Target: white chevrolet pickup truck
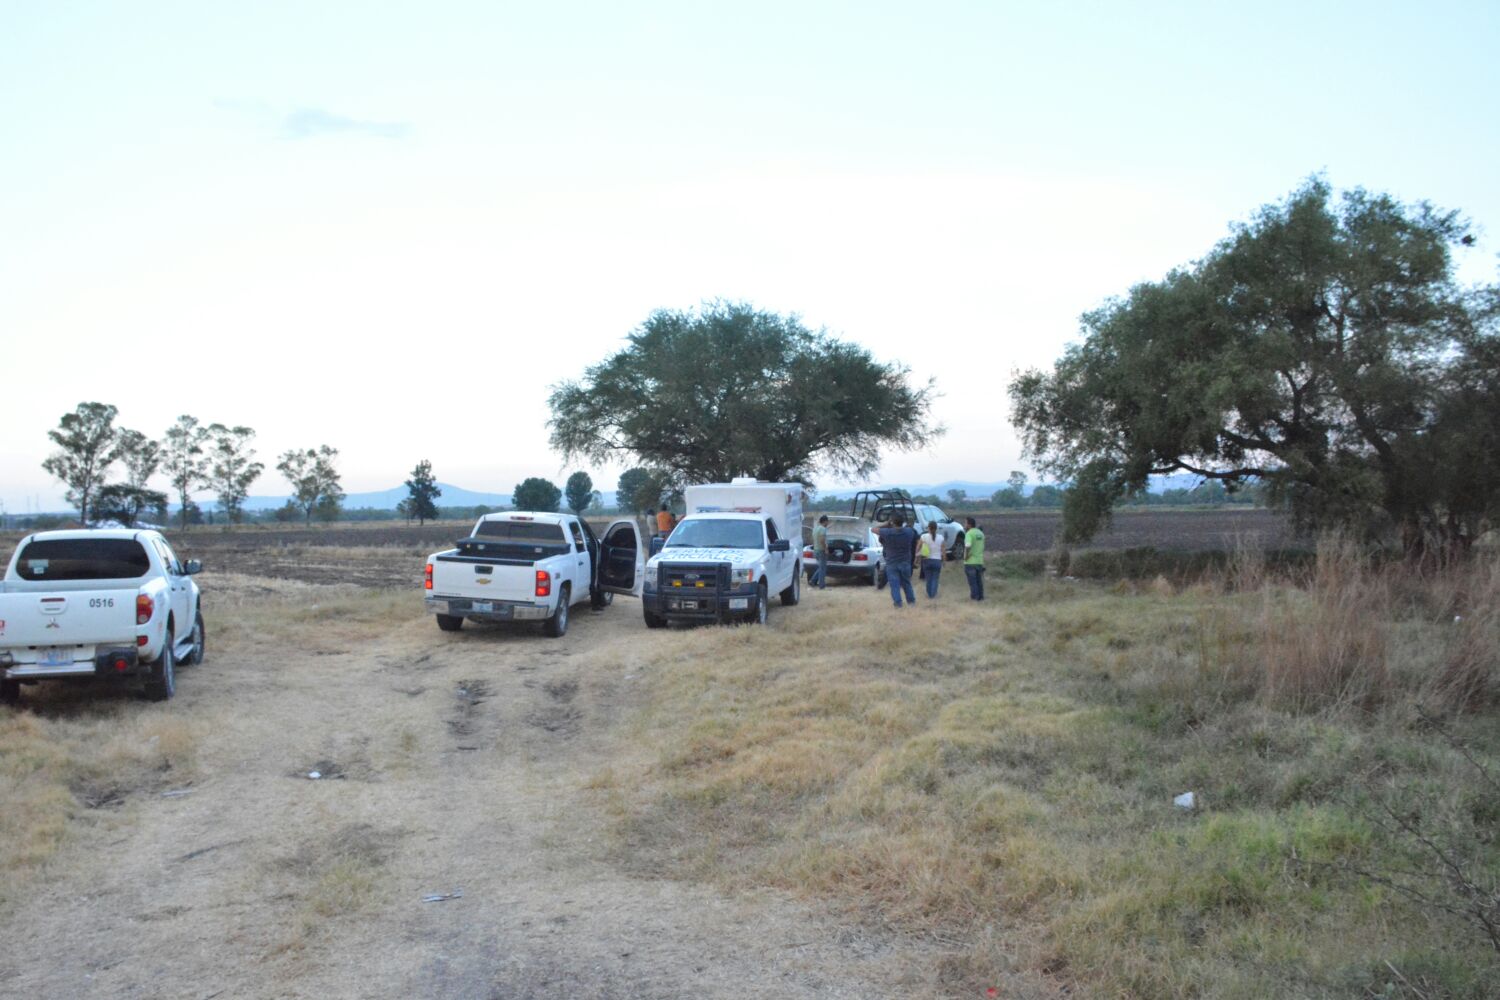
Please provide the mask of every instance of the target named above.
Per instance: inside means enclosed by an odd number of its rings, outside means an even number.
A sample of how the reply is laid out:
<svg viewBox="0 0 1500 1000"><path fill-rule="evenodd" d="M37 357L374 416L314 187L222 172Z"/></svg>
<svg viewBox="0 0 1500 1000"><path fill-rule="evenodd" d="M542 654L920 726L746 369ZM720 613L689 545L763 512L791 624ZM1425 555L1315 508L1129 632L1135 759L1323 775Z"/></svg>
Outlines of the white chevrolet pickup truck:
<svg viewBox="0 0 1500 1000"><path fill-rule="evenodd" d="M596 608L604 608L615 594L639 595L645 558L640 529L632 518L614 521L599 538L584 520L569 514L515 511L481 516L469 537L458 540L456 547L429 556L425 570L425 608L435 615L440 630L457 631L466 619L477 622L541 621L547 635L560 638L567 630L571 606L588 601Z"/></svg>
<svg viewBox="0 0 1500 1000"><path fill-rule="evenodd" d="M177 662L201 663L205 649L205 628L199 604L199 589L191 577L201 569L196 559L181 563L162 534L150 530L109 529L38 532L20 540L0 585L0 701L16 703L22 685L50 679L97 680L118 678L143 680L146 695L154 700L170 699L175 692L175 669Z"/></svg>

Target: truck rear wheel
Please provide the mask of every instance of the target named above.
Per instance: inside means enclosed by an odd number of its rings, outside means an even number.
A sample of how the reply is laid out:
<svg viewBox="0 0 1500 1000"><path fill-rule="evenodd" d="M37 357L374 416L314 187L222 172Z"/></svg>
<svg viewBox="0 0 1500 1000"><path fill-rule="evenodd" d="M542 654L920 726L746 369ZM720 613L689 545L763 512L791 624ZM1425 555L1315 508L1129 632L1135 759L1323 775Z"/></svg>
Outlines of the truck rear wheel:
<svg viewBox="0 0 1500 1000"><path fill-rule="evenodd" d="M171 699L175 693L175 658L173 652L174 636L172 630L168 628L161 653L150 666L151 673L144 687L145 696L151 701L163 701Z"/></svg>
<svg viewBox="0 0 1500 1000"><path fill-rule="evenodd" d="M570 588L565 583L559 591L558 604L553 614L544 623L544 633L549 637L557 638L562 636L566 633L568 624L568 612L570 597Z"/></svg>
<svg viewBox="0 0 1500 1000"><path fill-rule="evenodd" d="M460 616L437 614L435 617L439 628L444 631L457 631L461 629L463 624L464 619Z"/></svg>

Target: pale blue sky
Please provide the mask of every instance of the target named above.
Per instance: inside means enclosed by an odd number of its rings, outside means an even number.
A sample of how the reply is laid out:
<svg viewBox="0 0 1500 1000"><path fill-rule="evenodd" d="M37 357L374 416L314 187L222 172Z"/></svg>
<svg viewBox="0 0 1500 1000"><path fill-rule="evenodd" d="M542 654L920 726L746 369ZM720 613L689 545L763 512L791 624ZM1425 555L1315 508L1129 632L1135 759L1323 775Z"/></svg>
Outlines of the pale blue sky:
<svg viewBox="0 0 1500 1000"><path fill-rule="evenodd" d="M889 456L881 480L1001 479L1021 463L1003 392L1012 368L1048 364L1077 332L1077 314L1206 251L1233 221L1294 189L1309 173L1464 210L1483 233L1461 264L1470 281L1495 279L1499 4L751 4L390 4L0 3L0 318L7 382L0 442L0 499L9 511L58 506L61 490L39 467L58 416L84 398L116 403L124 424L157 435L179 413L256 427L267 466L286 448L335 444L351 491L391 486L425 456L445 481L503 491L525 476L567 474L545 445L545 387L607 354L650 310L727 297L793 312L937 380L947 437L928 453ZM599 485L612 488L618 469L596 469ZM284 489L273 471L253 491Z"/></svg>

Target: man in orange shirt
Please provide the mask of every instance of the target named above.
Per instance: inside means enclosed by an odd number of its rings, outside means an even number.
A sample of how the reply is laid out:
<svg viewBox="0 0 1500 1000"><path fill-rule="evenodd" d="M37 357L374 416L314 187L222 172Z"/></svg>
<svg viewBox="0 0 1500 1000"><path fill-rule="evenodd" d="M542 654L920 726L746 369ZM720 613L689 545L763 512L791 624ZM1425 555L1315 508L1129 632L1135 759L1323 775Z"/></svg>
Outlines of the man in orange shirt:
<svg viewBox="0 0 1500 1000"><path fill-rule="evenodd" d="M667 506L663 504L656 516L657 532L664 539L670 535L676 523L676 519Z"/></svg>

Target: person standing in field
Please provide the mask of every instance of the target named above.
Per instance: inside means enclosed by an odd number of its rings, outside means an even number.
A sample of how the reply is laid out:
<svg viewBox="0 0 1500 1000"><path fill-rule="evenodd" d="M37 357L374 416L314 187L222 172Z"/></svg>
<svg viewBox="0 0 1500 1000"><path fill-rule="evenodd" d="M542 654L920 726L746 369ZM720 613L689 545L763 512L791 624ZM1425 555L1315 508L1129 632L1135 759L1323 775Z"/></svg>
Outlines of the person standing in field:
<svg viewBox="0 0 1500 1000"><path fill-rule="evenodd" d="M674 516L666 505L662 505L659 511L656 515L657 533L664 539L668 537L675 526L676 520Z"/></svg>
<svg viewBox="0 0 1500 1000"><path fill-rule="evenodd" d="M828 560L828 527L829 519L827 515L822 515L813 529L812 534L813 549L817 560L817 567L814 574L814 585L819 589L826 589L826 580Z"/></svg>
<svg viewBox="0 0 1500 1000"><path fill-rule="evenodd" d="M939 587L939 580L943 559L943 537L938 530L937 521L929 521L926 532L921 535L918 546L918 556L922 561L923 575L926 587L926 595L929 600L935 600Z"/></svg>
<svg viewBox="0 0 1500 1000"><path fill-rule="evenodd" d="M881 542L886 570L894 606L898 608L903 607L903 595L907 603L915 605L915 595L911 580L918 536L912 528L905 526L904 516L898 513L894 515L888 526L879 529L878 536Z"/></svg>
<svg viewBox="0 0 1500 1000"><path fill-rule="evenodd" d="M983 532L979 529L975 518L971 516L966 518L968 528L964 535L965 547L964 570L969 583L972 600L980 601L984 600L984 553L985 537Z"/></svg>

